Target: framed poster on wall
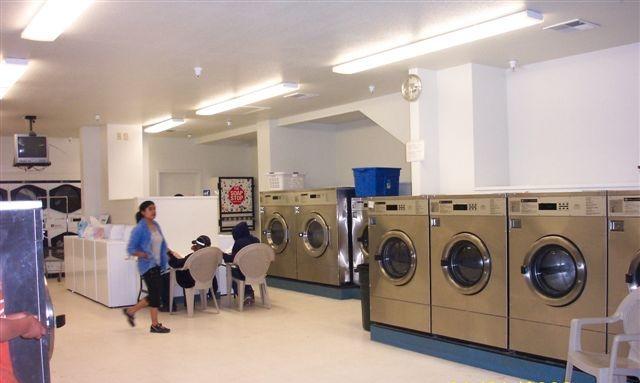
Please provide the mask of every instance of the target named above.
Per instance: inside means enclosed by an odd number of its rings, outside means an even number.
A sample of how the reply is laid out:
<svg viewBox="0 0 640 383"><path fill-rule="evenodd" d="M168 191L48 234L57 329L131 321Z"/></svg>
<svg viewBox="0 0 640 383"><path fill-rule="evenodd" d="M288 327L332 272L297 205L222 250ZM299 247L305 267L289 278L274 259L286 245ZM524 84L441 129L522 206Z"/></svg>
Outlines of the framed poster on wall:
<svg viewBox="0 0 640 383"><path fill-rule="evenodd" d="M220 209L219 232L230 232L237 223L245 221L251 230L255 230L254 192L254 177L218 177L218 188Z"/></svg>

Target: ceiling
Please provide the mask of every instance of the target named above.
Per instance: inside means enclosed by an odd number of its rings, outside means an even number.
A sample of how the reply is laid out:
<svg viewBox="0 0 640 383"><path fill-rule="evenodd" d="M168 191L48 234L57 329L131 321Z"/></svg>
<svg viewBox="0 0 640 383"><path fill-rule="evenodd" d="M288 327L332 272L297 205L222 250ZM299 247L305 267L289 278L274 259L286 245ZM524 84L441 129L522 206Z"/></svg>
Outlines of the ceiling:
<svg viewBox="0 0 640 383"><path fill-rule="evenodd" d="M81 126L96 125L95 114L101 115L100 124L115 123L148 124L170 116L186 118L188 122L169 135L184 137L188 133L195 137L228 129L226 122L230 118L234 127L251 124L260 119L281 117L372 97L368 88L371 83L376 87L373 97L396 92L410 67L438 69L470 62L506 67L508 60L516 58L520 65L640 41L640 4L636 1L535 1L349 2L321 1L299 2L145 2L97 1L57 40L51 43L22 40L19 35L41 3L0 0L0 52L3 57L28 58L31 65L26 73L0 103L0 134L12 134L26 129L24 114L38 115L37 132L52 136L76 136ZM544 26L578 17L601 24L601 28L584 32L565 33L543 30L538 26L353 75L333 74L331 66L362 55L521 10L527 8L544 13ZM270 109L241 115L195 116L194 109L224 96L237 94L255 87L281 81L301 82L301 92L318 93L318 97L301 100L278 98L258 104ZM196 65L203 68L202 77L196 80L193 69Z"/></svg>

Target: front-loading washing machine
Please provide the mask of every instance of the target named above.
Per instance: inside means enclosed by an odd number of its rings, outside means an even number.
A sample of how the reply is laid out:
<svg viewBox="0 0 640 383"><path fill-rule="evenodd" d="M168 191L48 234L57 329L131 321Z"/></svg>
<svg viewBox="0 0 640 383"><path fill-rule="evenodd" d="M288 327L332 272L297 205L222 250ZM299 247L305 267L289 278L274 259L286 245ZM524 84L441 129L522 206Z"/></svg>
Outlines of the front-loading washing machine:
<svg viewBox="0 0 640 383"><path fill-rule="evenodd" d="M369 248L371 253L370 270L370 316L372 322L427 333L431 331L430 292L429 231L429 209L427 196L413 197L403 196L401 197L374 197L369 200Z"/></svg>
<svg viewBox="0 0 640 383"><path fill-rule="evenodd" d="M604 192L577 192L573 193L514 194L509 196L509 305L510 309L509 330L509 349L516 351L561 360L566 359L571 318L604 317L606 313L606 270L607 264L606 197ZM603 326L586 326L582 334L582 344L585 351L604 352L606 347L605 330Z"/></svg>
<svg viewBox="0 0 640 383"><path fill-rule="evenodd" d="M274 251L276 255L275 259L271 264L268 271L268 275L273 276L293 279L297 279L296 241L296 237L295 192L274 191L272 192L260 192L260 199L261 241L269 245Z"/></svg>
<svg viewBox="0 0 640 383"><path fill-rule="evenodd" d="M368 209L367 202L367 198L355 197L351 201L351 212L352 216L351 235L352 250L353 270L353 282L358 285L360 285L360 280L358 271L356 269L361 263L368 263L369 249Z"/></svg>
<svg viewBox="0 0 640 383"><path fill-rule="evenodd" d="M507 201L505 195L469 195L465 196L435 196L430 198L431 290L432 333L475 343L506 349L508 345L508 331L507 248Z"/></svg>
<svg viewBox="0 0 640 383"><path fill-rule="evenodd" d="M608 224L608 315L613 315L621 302L630 291L637 289L640 285L640 190L633 191L608 191ZM608 345L610 350L614 335L622 333L622 323L615 323L608 326ZM624 351L627 352L628 348L624 344Z"/></svg>
<svg viewBox="0 0 640 383"><path fill-rule="evenodd" d="M37 185L33 184L18 184L13 186L15 187L10 191L10 197L11 201L42 201L42 209L44 210L48 208L47 190Z"/></svg>
<svg viewBox="0 0 640 383"><path fill-rule="evenodd" d="M350 200L354 194L354 188L330 188L326 189L299 191L297 195L296 208L297 236L296 256L297 260L297 276L299 280L337 286L351 284L350 233L351 218L350 213Z"/></svg>

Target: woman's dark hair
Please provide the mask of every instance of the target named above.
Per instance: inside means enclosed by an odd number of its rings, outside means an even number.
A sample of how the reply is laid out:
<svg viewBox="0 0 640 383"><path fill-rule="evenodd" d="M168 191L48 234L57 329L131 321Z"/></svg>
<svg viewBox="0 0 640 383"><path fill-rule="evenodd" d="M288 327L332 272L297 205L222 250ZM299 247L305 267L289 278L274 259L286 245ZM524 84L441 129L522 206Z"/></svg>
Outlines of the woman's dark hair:
<svg viewBox="0 0 640 383"><path fill-rule="evenodd" d="M136 222L136 223L140 222L143 218L143 216L142 212L152 205L154 205L154 202L149 200L148 200L146 201L145 201L139 205L139 209L135 216Z"/></svg>

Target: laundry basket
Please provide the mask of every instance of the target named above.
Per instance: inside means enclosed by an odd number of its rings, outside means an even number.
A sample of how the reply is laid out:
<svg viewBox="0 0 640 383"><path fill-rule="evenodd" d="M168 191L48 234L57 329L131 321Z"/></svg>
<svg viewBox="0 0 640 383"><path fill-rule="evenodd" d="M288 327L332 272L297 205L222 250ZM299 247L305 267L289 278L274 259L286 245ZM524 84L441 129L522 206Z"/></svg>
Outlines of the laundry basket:
<svg viewBox="0 0 640 383"><path fill-rule="evenodd" d="M399 195L399 186L400 168L367 167L363 168L353 168L355 188L355 193L357 197L394 196Z"/></svg>
<svg viewBox="0 0 640 383"><path fill-rule="evenodd" d="M291 190L304 189L305 181L305 175L301 173L295 172L291 173L281 172L267 172L269 190L275 191L282 190Z"/></svg>

